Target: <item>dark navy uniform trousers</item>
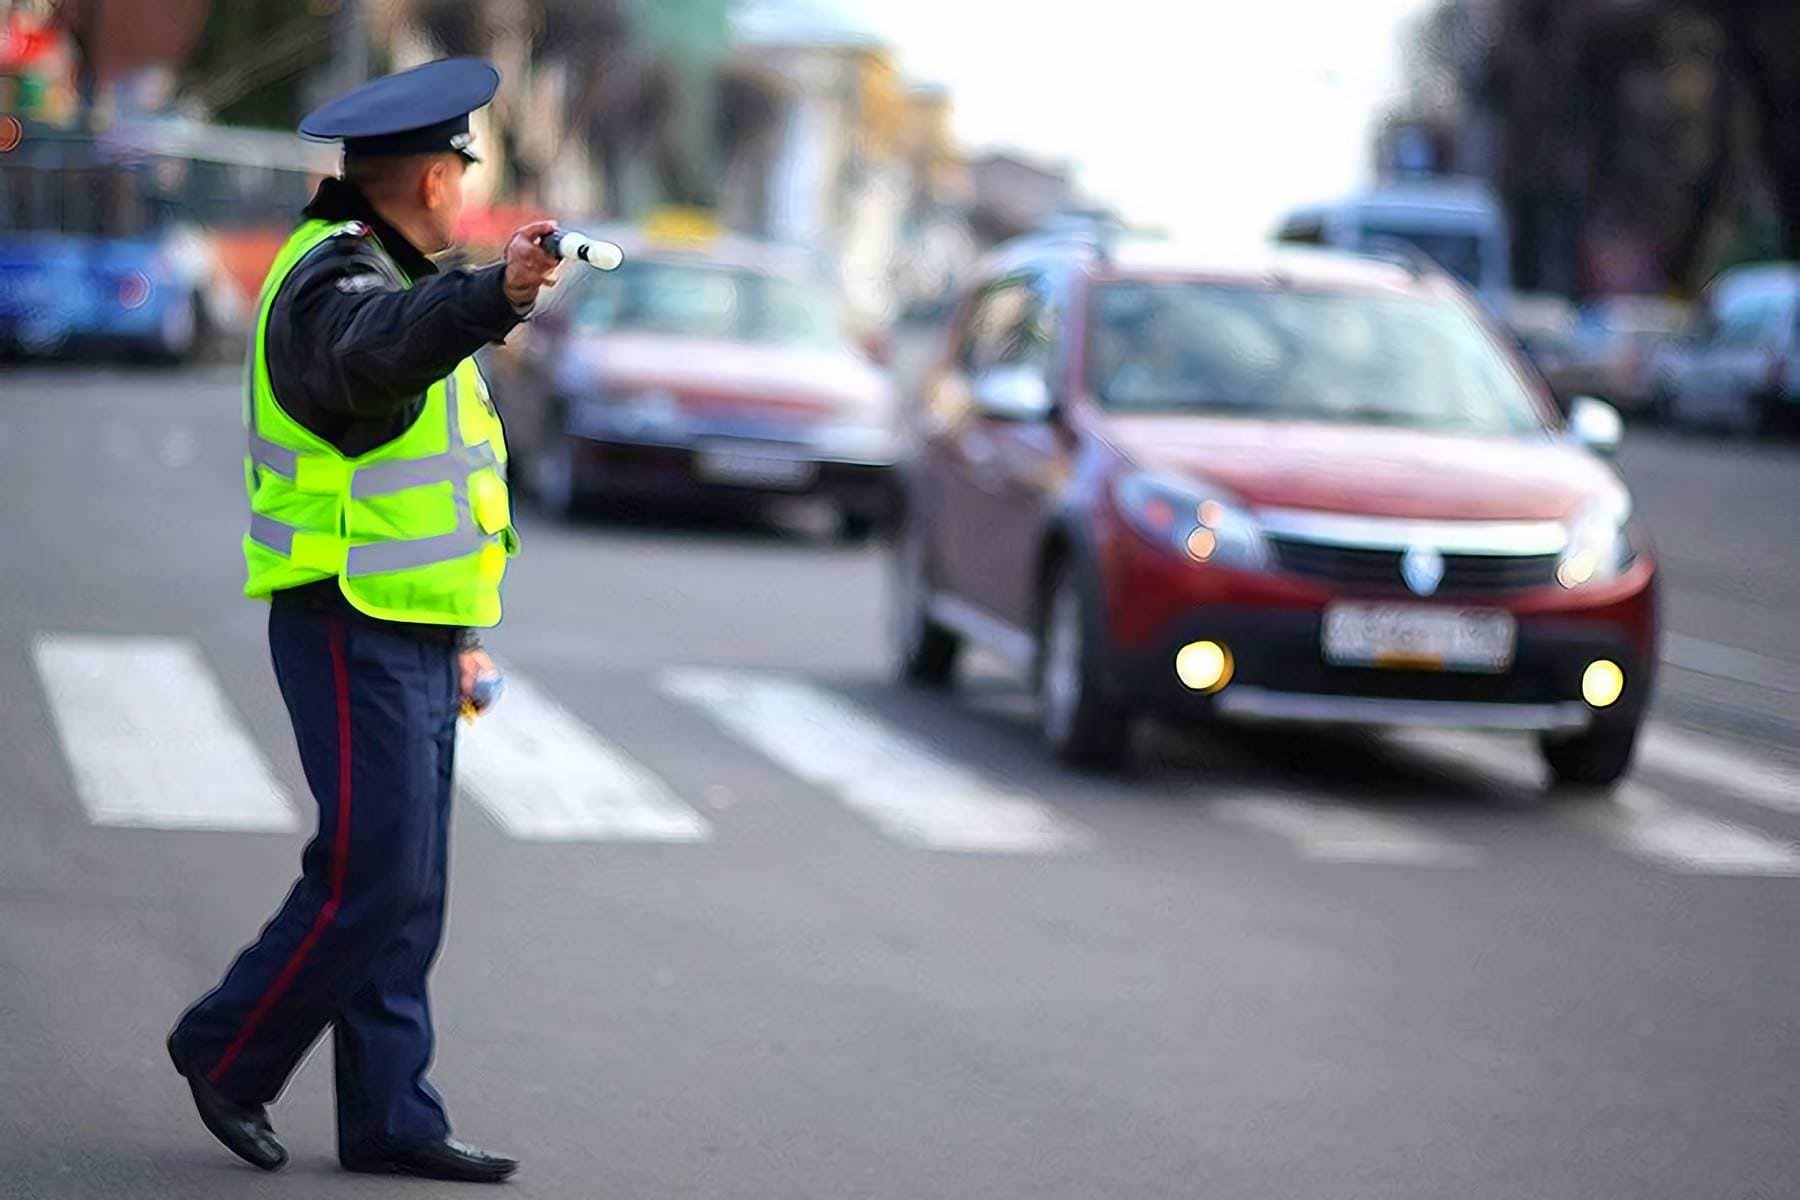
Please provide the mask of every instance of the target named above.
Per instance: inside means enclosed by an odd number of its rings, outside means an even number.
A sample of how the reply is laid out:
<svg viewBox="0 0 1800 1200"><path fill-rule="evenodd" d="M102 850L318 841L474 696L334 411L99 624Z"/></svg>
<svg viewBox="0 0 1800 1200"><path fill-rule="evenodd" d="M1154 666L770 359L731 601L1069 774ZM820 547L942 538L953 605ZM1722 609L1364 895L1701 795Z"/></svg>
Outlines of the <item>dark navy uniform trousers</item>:
<svg viewBox="0 0 1800 1200"><path fill-rule="evenodd" d="M169 1043L179 1070L204 1075L227 1099L248 1104L271 1102L327 1026L333 1030L340 1158L351 1159L446 1136L450 1132L440 1098L426 1079L434 1039L426 986L444 926L455 723L459 705L458 653L452 644L411 637L333 614L275 604L268 629L274 666L319 814L317 832L303 852L301 877L254 943L240 953L218 986L183 1014Z"/></svg>

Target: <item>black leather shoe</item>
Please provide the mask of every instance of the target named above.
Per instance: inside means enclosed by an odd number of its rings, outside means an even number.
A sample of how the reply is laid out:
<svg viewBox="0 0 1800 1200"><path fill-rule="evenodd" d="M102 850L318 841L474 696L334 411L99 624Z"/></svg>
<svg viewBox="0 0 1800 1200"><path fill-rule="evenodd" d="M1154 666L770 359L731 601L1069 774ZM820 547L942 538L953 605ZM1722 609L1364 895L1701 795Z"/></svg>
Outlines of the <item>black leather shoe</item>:
<svg viewBox="0 0 1800 1200"><path fill-rule="evenodd" d="M487 1153L449 1138L432 1142L366 1159L346 1160L342 1163L346 1170L360 1173L405 1175L443 1181L499 1183L511 1176L519 1166L518 1160Z"/></svg>
<svg viewBox="0 0 1800 1200"><path fill-rule="evenodd" d="M175 1051L173 1033L168 1041L168 1051L177 1071L187 1079L197 1110L204 1125L224 1146L245 1161L265 1171L275 1171L286 1165L289 1155L273 1132L265 1107L261 1105L247 1106L232 1102L221 1094L201 1075L186 1068Z"/></svg>
<svg viewBox="0 0 1800 1200"><path fill-rule="evenodd" d="M189 1076L188 1081L199 1114L206 1127L224 1146L246 1162L265 1171L276 1171L287 1164L288 1153L274 1134L264 1105L246 1106L235 1104L220 1094L203 1077Z"/></svg>

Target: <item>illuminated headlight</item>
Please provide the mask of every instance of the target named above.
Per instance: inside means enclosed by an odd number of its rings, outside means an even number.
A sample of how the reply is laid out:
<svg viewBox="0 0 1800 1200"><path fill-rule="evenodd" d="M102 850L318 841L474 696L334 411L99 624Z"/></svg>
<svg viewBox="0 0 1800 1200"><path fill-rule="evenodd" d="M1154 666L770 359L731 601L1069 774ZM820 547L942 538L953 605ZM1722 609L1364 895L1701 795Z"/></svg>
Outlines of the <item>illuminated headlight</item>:
<svg viewBox="0 0 1800 1200"><path fill-rule="evenodd" d="M1584 507L1567 523L1568 537L1557 568L1556 578L1563 587L1572 589L1591 583L1614 579L1630 565L1635 555L1630 534L1630 497L1621 491L1617 496L1603 498Z"/></svg>
<svg viewBox="0 0 1800 1200"><path fill-rule="evenodd" d="M1237 501L1222 492L1179 477L1147 472L1122 475L1114 485L1114 500L1121 514L1140 534L1193 561L1250 569L1260 568L1268 563L1268 547L1254 518Z"/></svg>

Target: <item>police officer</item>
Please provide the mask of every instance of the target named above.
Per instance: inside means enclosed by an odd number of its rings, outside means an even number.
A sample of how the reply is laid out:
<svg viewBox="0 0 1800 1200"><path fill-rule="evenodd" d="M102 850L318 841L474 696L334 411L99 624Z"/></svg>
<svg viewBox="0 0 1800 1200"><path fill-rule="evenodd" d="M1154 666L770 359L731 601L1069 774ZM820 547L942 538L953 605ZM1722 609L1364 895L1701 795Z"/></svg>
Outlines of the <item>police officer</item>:
<svg viewBox="0 0 1800 1200"><path fill-rule="evenodd" d="M518 1163L453 1141L441 1097L426 1080L434 1040L425 980L442 937L456 716L489 663L473 631L499 622L501 576L518 543L510 520L502 427L471 355L528 316L541 287L554 286L556 262L536 241L555 225L534 222L514 232L501 264L440 272L428 256L450 248L471 153L468 115L495 95L500 74L480 59L449 59L377 80L315 111L300 125L303 135L344 141L344 176L323 182L265 280L247 375L248 596L270 599L271 655L320 820L285 903L215 987L180 1017L167 1045L208 1129L239 1157L270 1171L287 1162L265 1111L324 1030L333 1032L339 1162L349 1170L497 1183Z"/></svg>

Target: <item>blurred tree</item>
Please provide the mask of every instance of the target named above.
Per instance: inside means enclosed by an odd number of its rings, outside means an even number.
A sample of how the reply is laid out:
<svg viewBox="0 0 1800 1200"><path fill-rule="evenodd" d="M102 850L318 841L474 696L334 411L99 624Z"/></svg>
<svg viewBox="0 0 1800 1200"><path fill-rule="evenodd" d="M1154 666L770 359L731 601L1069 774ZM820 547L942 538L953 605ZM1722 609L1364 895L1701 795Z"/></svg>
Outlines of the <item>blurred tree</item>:
<svg viewBox="0 0 1800 1200"><path fill-rule="evenodd" d="M1491 156L1476 169L1495 179L1513 222L1516 278L1523 289L1577 293L1617 288L1698 287L1734 246L1742 253L1765 176L1782 231L1778 252L1800 257L1800 5L1790 0L1443 0L1417 24L1407 58L1413 81L1413 117L1441 120L1461 138L1491 126Z"/></svg>
<svg viewBox="0 0 1800 1200"><path fill-rule="evenodd" d="M335 3L330 0L259 0L255 3L211 2L199 37L180 74L179 89L184 101L224 123L291 128L308 107L304 89L307 79L328 61Z"/></svg>
<svg viewBox="0 0 1800 1200"><path fill-rule="evenodd" d="M1790 0L1717 0L1712 4L1730 41L1733 67L1743 82L1756 112L1757 145L1775 197L1780 229L1780 255L1785 258L1800 260L1800 5Z"/></svg>

